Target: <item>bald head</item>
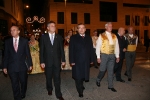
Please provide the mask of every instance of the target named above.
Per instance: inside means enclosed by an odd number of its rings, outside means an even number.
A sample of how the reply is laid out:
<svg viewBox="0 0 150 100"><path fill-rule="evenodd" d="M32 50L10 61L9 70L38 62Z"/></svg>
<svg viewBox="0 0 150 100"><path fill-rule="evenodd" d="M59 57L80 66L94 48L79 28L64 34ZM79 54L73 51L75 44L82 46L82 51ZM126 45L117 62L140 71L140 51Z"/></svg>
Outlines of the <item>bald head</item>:
<svg viewBox="0 0 150 100"><path fill-rule="evenodd" d="M122 36L125 34L125 28L121 27L118 29L118 32L121 37Z"/></svg>
<svg viewBox="0 0 150 100"><path fill-rule="evenodd" d="M134 33L134 29L131 25L129 28L128 26L128 32L129 34L133 34Z"/></svg>
<svg viewBox="0 0 150 100"><path fill-rule="evenodd" d="M19 35L20 31L18 26L12 26L10 30L11 34L14 38L17 38Z"/></svg>

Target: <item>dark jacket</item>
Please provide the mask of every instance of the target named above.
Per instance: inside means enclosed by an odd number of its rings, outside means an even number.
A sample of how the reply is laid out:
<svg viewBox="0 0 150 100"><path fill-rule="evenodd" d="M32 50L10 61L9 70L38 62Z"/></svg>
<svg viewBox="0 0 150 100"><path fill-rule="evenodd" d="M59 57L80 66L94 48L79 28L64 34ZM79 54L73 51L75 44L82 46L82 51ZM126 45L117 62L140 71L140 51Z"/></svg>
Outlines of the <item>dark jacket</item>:
<svg viewBox="0 0 150 100"><path fill-rule="evenodd" d="M17 53L14 49L13 42L13 38L8 38L10 39L5 40L5 46L4 55L3 68L7 68L8 72L15 72L26 71L29 69L27 68L29 65L29 67L32 66L32 61L30 53L29 45L28 44L28 40L24 38L20 37L19 39L19 43ZM28 66L27 66L25 62L27 61L28 62Z"/></svg>
<svg viewBox="0 0 150 100"><path fill-rule="evenodd" d="M85 34L85 37L83 38L79 35L81 34L75 34L77 35L73 35L70 40L69 47L69 55L70 63L75 63L75 64L72 68L72 77L75 79L80 79L89 80L90 67L90 63L93 62L93 56L94 54L92 41L91 37Z"/></svg>
<svg viewBox="0 0 150 100"><path fill-rule="evenodd" d="M126 48L127 50L127 42L124 36L120 37L118 33L116 35L118 40L120 52L119 57L120 55L120 59L124 59L125 57L125 52L123 52L123 49Z"/></svg>
<svg viewBox="0 0 150 100"><path fill-rule="evenodd" d="M65 58L64 51L63 41L62 37L58 34L55 34L53 46L51 43L50 38L48 33L46 34L41 36L40 41L40 63L45 63L45 67L53 67L51 66L59 67L60 70L61 66L61 62L65 62Z"/></svg>

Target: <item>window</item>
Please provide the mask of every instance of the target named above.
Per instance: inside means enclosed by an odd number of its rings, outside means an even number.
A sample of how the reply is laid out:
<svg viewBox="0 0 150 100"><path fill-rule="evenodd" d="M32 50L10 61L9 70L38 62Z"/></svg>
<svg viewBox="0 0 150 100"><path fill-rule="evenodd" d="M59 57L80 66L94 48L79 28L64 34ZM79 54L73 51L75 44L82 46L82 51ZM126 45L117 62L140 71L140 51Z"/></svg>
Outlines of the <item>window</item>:
<svg viewBox="0 0 150 100"><path fill-rule="evenodd" d="M58 29L58 34L62 36L63 39L64 37L64 29Z"/></svg>
<svg viewBox="0 0 150 100"><path fill-rule="evenodd" d="M64 24L64 12L58 12L57 15L57 23L60 24Z"/></svg>
<svg viewBox="0 0 150 100"><path fill-rule="evenodd" d="M4 0L0 0L0 6L3 7L4 7Z"/></svg>
<svg viewBox="0 0 150 100"><path fill-rule="evenodd" d="M77 24L77 13L71 13L71 24Z"/></svg>
<svg viewBox="0 0 150 100"><path fill-rule="evenodd" d="M90 36L90 29L86 29L85 35L86 34Z"/></svg>
<svg viewBox="0 0 150 100"><path fill-rule="evenodd" d="M84 24L90 24L90 13L84 13Z"/></svg>
<svg viewBox="0 0 150 100"><path fill-rule="evenodd" d="M135 16L135 26L139 26L140 24L140 16Z"/></svg>
<svg viewBox="0 0 150 100"><path fill-rule="evenodd" d="M114 22L117 22L117 3L115 2L106 2L100 1L100 21Z"/></svg>
<svg viewBox="0 0 150 100"><path fill-rule="evenodd" d="M144 19L144 25L147 26L149 25L149 16L145 16Z"/></svg>
<svg viewBox="0 0 150 100"><path fill-rule="evenodd" d="M125 15L125 25L130 25L130 15Z"/></svg>

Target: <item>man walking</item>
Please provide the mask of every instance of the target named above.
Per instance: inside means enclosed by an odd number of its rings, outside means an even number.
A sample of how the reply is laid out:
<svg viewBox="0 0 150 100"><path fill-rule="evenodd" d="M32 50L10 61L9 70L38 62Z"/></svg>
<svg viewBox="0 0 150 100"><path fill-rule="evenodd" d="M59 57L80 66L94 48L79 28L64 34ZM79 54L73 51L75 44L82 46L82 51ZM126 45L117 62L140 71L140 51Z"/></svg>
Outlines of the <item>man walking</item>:
<svg viewBox="0 0 150 100"><path fill-rule="evenodd" d="M83 97L83 91L85 88L83 85L83 81L88 81L89 79L90 67L90 63L94 62L93 61L93 46L91 37L85 34L86 29L84 24L80 23L82 24L78 24L77 29L78 33L77 34L72 36L70 40L69 49L69 54L70 62L72 66L72 77L75 81L76 87L79 94L79 97Z"/></svg>
<svg viewBox="0 0 150 100"><path fill-rule="evenodd" d="M52 77L54 80L55 91L56 97L60 100L64 100L64 97L63 99L60 87L61 81L60 77L61 65L61 63L63 67L65 64L65 57L64 53L63 40L61 36L55 33L56 29L56 27L55 22L51 21L49 23L48 21L47 27L48 33L42 36L40 40L40 59L41 67L44 68L45 68L46 82L47 89L48 93L48 95L52 95L52 89L53 91L52 82Z"/></svg>
<svg viewBox="0 0 150 100"><path fill-rule="evenodd" d="M115 60L118 64L119 60L119 49L118 40L116 36L116 35L111 32L112 30L112 26L111 22L109 22L105 24L106 31L104 33L100 34L100 35L97 41L96 49L97 59L98 63L100 63L100 71L97 77L96 83L99 88L100 86L100 82L104 76L105 74L106 69L107 69L108 75L108 89L110 89L114 92L117 92L115 88L114 90L113 82L114 68Z"/></svg>
<svg viewBox="0 0 150 100"><path fill-rule="evenodd" d="M4 57L3 68L4 73L9 75L10 77L13 91L14 99L16 100L20 100L24 98L25 98L26 94L27 86L27 69L32 70L32 61L29 48L28 41L28 40L19 36L20 30L18 26L12 26L10 31L11 31L12 38L6 40L5 43ZM28 63L28 65L25 64ZM30 66L29 67L29 68L26 67Z"/></svg>

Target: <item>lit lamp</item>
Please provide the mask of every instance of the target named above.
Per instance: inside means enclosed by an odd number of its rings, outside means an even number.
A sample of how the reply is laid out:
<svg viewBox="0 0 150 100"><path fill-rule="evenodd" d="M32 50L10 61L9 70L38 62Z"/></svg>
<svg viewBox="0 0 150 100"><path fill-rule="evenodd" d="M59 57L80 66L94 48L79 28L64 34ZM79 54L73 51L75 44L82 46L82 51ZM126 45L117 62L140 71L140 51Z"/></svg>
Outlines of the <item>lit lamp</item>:
<svg viewBox="0 0 150 100"><path fill-rule="evenodd" d="M29 5L26 5L26 8L29 8Z"/></svg>

